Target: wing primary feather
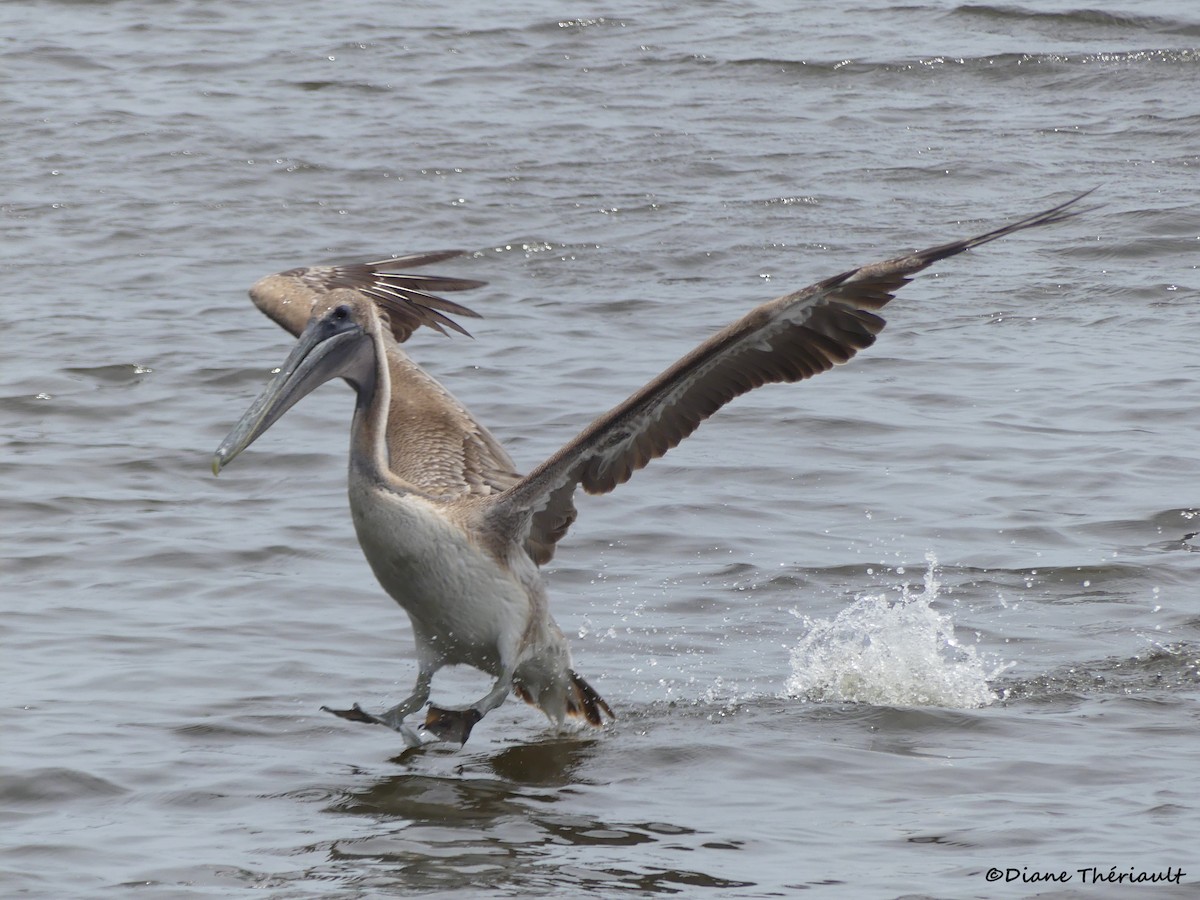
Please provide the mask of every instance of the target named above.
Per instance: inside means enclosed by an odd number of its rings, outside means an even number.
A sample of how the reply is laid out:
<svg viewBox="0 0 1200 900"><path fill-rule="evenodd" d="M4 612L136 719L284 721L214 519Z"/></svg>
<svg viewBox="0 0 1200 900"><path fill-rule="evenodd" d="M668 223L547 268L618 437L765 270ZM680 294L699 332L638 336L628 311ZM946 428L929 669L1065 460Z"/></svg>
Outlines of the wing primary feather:
<svg viewBox="0 0 1200 900"><path fill-rule="evenodd" d="M467 251L459 249L449 249L437 251L427 251L395 256L365 263L369 266L384 270L391 268L416 268L441 262L458 257L466 255Z"/></svg>
<svg viewBox="0 0 1200 900"><path fill-rule="evenodd" d="M483 318L479 313L454 301L439 297L422 289L416 289L381 281L363 289L364 293L378 297L395 298L445 312L475 318Z"/></svg>
<svg viewBox="0 0 1200 900"><path fill-rule="evenodd" d="M439 296L433 292L470 290L483 286L486 282L470 279L392 271L401 268L411 268L434 264L463 255L462 250L444 250L400 256L382 260L292 269L260 280L250 291L254 303L270 318L295 335L302 331L314 307L323 296L334 290L347 289L358 291L374 300L386 317L389 328L398 342L403 342L423 324L447 337L451 330L470 337L470 333L450 316L481 318L478 313L461 304Z"/></svg>

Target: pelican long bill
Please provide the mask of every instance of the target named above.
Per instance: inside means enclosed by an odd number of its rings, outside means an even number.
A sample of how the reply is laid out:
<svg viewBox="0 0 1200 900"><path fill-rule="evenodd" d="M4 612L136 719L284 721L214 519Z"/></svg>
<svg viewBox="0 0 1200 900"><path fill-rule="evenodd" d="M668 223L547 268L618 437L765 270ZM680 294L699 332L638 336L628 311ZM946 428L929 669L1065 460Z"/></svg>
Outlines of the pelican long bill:
<svg viewBox="0 0 1200 900"><path fill-rule="evenodd" d="M351 372L356 347L363 342L363 332L359 325L347 319L314 318L300 335L296 344L277 373L215 451L212 466L215 475L267 430L298 401L328 380Z"/></svg>

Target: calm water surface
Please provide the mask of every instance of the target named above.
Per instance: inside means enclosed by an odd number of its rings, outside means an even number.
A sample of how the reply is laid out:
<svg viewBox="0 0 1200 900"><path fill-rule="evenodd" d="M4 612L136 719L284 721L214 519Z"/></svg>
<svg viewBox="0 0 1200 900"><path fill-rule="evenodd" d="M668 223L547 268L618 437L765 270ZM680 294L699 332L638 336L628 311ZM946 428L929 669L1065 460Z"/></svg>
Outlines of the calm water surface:
<svg viewBox="0 0 1200 900"><path fill-rule="evenodd" d="M7 704L0 741L0 895L25 897L790 896L844 898L1191 897L1200 881L1200 489L1196 483L1200 317L1200 13L1187 2L961 4L624 3L571 19L556 4L245 3L124 1L0 5L3 360L0 385L4 529L0 669ZM295 265L461 245L470 255L442 270L491 282L467 301L485 315L469 341L419 334L410 351L487 422L527 469L672 360L751 305L859 263L983 230L1099 185L1097 212L942 263L899 295L878 345L835 374L747 396L612 496L580 500L581 516L548 573L557 618L573 638L577 666L621 715L601 734L557 735L516 702L487 717L465 749L403 755L394 735L329 718L321 704L383 706L406 694L415 670L408 621L374 583L353 534L343 488L351 396L333 383L299 406L218 481L208 456L289 349L290 338L252 309L243 292L257 277ZM1184 870L1179 884L1085 883L1083 867L1114 875ZM448 704L477 696L484 680L466 671L440 679L434 695ZM1071 882L1021 880L1065 870ZM1022 876L989 883L993 866Z"/></svg>

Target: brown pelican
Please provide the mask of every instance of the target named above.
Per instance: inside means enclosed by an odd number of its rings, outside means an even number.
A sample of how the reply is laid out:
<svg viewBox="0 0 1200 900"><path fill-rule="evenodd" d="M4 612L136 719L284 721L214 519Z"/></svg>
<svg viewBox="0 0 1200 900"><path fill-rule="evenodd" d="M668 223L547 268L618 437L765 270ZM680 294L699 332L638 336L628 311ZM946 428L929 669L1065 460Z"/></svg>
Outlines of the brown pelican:
<svg viewBox="0 0 1200 900"><path fill-rule="evenodd" d="M418 673L412 695L385 712L328 710L346 719L389 726L415 747L424 740L404 719L426 705L435 671L446 665L467 664L495 677L494 687L478 701L458 710L430 706L423 727L436 738L464 743L477 722L514 692L560 726L570 716L598 726L614 713L596 691L573 671L567 641L551 615L538 566L547 561L576 516L572 498L578 485L591 494L608 492L692 433L702 421L737 396L766 383L798 381L826 371L872 344L885 323L877 313L913 275L939 260L1021 230L1071 218L1080 197L987 233L853 269L756 307L720 331L594 422L523 478L500 445L443 386L422 370L399 346L419 325L463 331L447 314L470 317L474 313L433 293L477 287L480 282L388 272L445 260L452 252L421 254L367 264L291 270L259 281L250 293L261 310L300 338L282 367L216 451L212 468L217 473L305 395L335 376L347 380L357 393L349 458L349 500L358 539L379 583L409 613L417 647Z"/></svg>

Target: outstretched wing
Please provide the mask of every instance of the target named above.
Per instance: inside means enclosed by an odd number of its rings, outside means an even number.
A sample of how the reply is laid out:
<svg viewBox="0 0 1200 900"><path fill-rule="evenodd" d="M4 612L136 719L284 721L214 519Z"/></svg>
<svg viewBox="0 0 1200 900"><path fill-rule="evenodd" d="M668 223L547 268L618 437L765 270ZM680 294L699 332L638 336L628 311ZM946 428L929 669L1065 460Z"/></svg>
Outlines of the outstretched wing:
<svg viewBox="0 0 1200 900"><path fill-rule="evenodd" d="M764 384L804 380L850 360L858 351L871 345L886 323L877 313L912 276L935 262L1021 230L1060 222L1079 213L1071 209L1085 194L1053 208L989 232L854 269L759 306L711 337L629 398L594 421L584 431L495 500L491 513L514 525L528 516L529 540L551 545L564 535L574 518L572 497L578 484L590 493L606 493L690 435L700 423L732 399Z"/></svg>
<svg viewBox="0 0 1200 900"><path fill-rule="evenodd" d="M402 273L394 270L423 267L462 255L463 251L451 250L414 254L371 262L296 268L260 279L250 290L250 296L257 307L270 318L297 337L307 323L315 301L334 289L353 289L373 299L387 315L392 333L397 341L402 343L422 324L444 334L448 328L463 334L469 333L448 315L478 318L478 314L464 306L441 297L439 293L467 290L482 286L484 282L460 278Z"/></svg>

